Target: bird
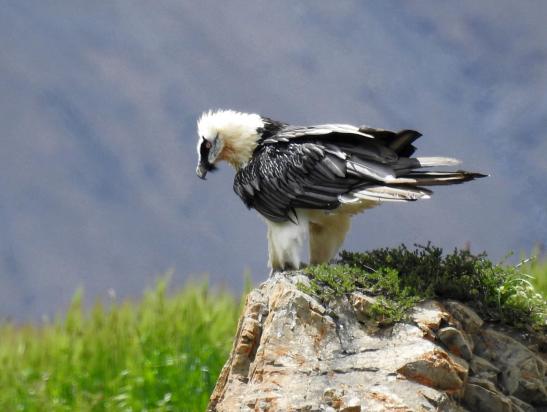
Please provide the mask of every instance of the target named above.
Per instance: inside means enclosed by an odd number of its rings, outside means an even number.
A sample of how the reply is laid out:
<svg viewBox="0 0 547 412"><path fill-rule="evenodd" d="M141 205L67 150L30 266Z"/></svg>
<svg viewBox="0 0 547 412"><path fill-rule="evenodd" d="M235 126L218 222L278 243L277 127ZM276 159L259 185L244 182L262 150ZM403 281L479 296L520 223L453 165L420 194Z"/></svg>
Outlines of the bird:
<svg viewBox="0 0 547 412"><path fill-rule="evenodd" d="M209 172L215 171L219 162L226 161L235 168L233 188L248 209L254 209L267 221L268 263L271 273L299 269L305 266L331 262L338 252L349 230L352 217L370 208L389 202L410 202L430 198L432 192L428 186L457 184L488 176L484 174L460 170L452 171L430 169L439 166L455 166L461 161L448 157L412 157L416 149L414 143L422 134L414 130L393 131L365 126L333 123L304 126L291 125L258 114L219 109L204 112L197 121L198 140L197 144L198 162L196 173L203 180Z"/></svg>

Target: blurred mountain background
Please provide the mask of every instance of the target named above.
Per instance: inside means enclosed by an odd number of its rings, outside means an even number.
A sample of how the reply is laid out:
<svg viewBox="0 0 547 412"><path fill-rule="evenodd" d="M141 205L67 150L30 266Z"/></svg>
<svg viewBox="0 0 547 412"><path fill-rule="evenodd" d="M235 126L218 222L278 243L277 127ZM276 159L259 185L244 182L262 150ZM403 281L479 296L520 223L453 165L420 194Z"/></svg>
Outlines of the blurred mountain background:
<svg viewBox="0 0 547 412"><path fill-rule="evenodd" d="M137 296L162 272L174 268L174 284L209 273L210 282L240 292L246 270L258 281L266 277L266 227L255 212L247 210L232 191L233 172L227 165L203 183L195 175L195 122L201 112L214 107L256 112L287 122L301 124L343 122L395 129L415 128L425 135L418 143L419 155L445 155L464 159L463 168L492 174L490 178L456 187L438 188L432 200L405 205L385 205L356 218L345 248L355 250L431 241L448 249L470 243L473 252L485 251L496 261L511 251L529 254L534 246L547 244L547 24L547 3L540 1L511 2L506 0L413 3L358 1L337 2L247 1L218 2L121 0L109 2L0 0L0 236L0 319L37 320L65 308L76 289L82 285L89 300L110 295Z"/></svg>

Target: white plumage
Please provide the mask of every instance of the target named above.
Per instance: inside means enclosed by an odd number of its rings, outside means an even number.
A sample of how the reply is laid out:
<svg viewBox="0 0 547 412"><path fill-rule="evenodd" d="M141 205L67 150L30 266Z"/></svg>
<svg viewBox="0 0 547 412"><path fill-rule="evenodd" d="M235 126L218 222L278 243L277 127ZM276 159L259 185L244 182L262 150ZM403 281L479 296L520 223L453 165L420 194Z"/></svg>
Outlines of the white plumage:
<svg viewBox="0 0 547 412"><path fill-rule="evenodd" d="M234 189L247 207L256 209L265 219L268 227L269 265L273 270L298 268L307 261L313 264L328 262L336 255L350 227L350 219L354 215L383 202L404 202L429 198L432 193L426 186L462 183L486 175L462 171L423 171L425 167L452 166L460 163L455 159L444 157L411 157L416 148L411 144L422 135L412 129L396 132L364 126L360 127L343 124L325 124L313 126L293 126L258 115L226 110L205 112L198 121L198 176L204 179L207 173L214 170L218 162L227 160L236 170Z"/></svg>

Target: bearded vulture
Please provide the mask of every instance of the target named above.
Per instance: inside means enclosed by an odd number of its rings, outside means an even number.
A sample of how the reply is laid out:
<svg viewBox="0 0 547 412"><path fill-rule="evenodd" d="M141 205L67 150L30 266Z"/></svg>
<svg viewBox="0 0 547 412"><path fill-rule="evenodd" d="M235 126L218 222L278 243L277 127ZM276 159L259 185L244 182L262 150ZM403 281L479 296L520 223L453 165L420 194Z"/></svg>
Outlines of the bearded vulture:
<svg viewBox="0 0 547 412"><path fill-rule="evenodd" d="M421 170L428 167L457 165L460 161L446 157L411 157L416 149L412 143L422 135L414 130L391 131L364 126L358 127L346 124L325 124L310 126L294 126L255 114L242 113L230 110L204 112L197 123L198 135L197 149L199 158L196 174L203 179L221 161L227 161L236 169L233 189L248 208L255 208L266 220L269 254L268 266L274 271L300 268L305 263L306 239L309 243L309 264L316 264L330 261L338 251L350 227L350 218L356 214L385 202L406 202L429 198L433 192L423 186L456 184L487 176L482 174L462 171Z"/></svg>

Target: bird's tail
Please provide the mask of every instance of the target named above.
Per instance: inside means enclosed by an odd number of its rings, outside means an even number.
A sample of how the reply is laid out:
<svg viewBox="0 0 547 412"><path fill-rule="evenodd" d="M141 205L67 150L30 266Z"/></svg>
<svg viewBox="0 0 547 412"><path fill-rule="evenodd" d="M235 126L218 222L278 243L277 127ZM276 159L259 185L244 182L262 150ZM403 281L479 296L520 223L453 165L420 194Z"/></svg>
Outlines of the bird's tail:
<svg viewBox="0 0 547 412"><path fill-rule="evenodd" d="M480 178L489 176L481 173L459 170L457 171L414 171L398 177L386 182L390 185L421 186L428 186L447 185L458 184Z"/></svg>
<svg viewBox="0 0 547 412"><path fill-rule="evenodd" d="M457 184L488 176L484 174L460 170L454 171L443 171L435 170L423 171L415 169L445 166L454 166L462 163L457 159L446 157L416 157L418 158L400 159L398 163L395 167L397 176L390 179L386 179L384 182L390 185L430 186L442 185Z"/></svg>
<svg viewBox="0 0 547 412"><path fill-rule="evenodd" d="M419 164L419 167L424 167L445 166L454 166L459 164L462 162L459 160L454 158L444 157L418 157L414 159L417 160Z"/></svg>
<svg viewBox="0 0 547 412"><path fill-rule="evenodd" d="M339 200L343 203L354 203L364 200L379 202L396 201L412 201L429 198L433 192L423 186L433 186L457 184L489 176L484 174L459 170L455 171L423 170L415 170L418 169L439 166L453 166L459 164L459 160L446 157L421 157L417 158L402 158L393 166L397 176L384 176L380 184L366 184L355 187L352 191L340 196Z"/></svg>

